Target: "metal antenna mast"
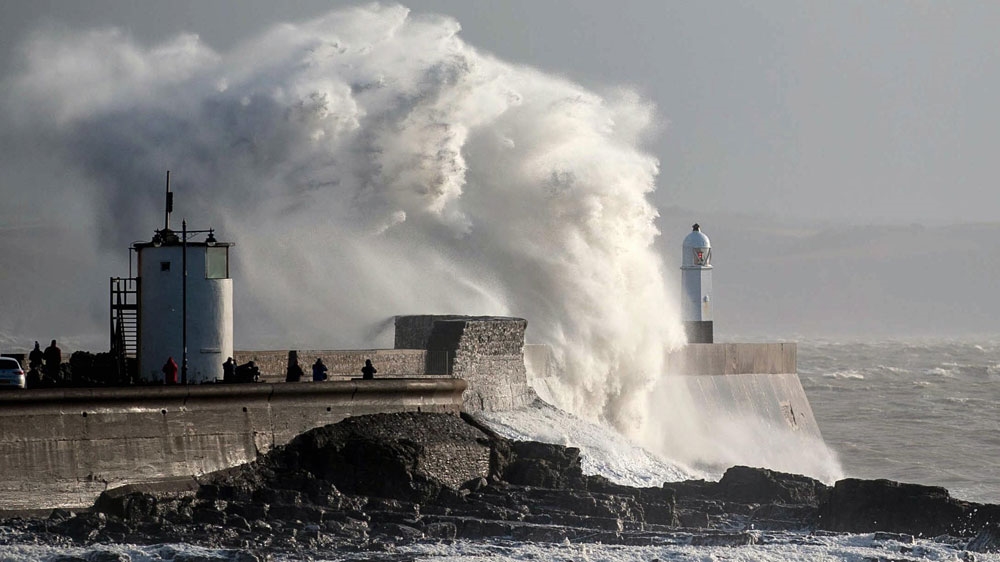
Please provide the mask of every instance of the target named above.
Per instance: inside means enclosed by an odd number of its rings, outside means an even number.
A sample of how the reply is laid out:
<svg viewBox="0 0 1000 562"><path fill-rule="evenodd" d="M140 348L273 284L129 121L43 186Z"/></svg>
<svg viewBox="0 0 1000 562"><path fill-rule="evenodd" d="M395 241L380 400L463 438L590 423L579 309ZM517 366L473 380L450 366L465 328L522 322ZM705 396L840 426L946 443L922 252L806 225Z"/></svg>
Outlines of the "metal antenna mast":
<svg viewBox="0 0 1000 562"><path fill-rule="evenodd" d="M169 230L169 216L173 209L173 195L170 189L170 172L171 171L167 170L166 177L166 196L165 219L165 225L164 230Z"/></svg>

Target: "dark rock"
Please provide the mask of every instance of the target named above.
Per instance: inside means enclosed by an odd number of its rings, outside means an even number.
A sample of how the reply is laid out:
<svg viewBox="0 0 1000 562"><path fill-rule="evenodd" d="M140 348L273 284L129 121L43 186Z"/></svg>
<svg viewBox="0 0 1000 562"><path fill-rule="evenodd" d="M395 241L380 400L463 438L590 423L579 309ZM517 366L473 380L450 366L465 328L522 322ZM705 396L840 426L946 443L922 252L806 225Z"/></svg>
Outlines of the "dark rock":
<svg viewBox="0 0 1000 562"><path fill-rule="evenodd" d="M349 418L340 423L311 431L299 436L286 448L288 465L293 468L300 467L333 484L341 491L350 494L385 497L417 502L433 500L444 486L457 488L467 480L488 475L490 448L481 432L465 423L459 417L442 414L399 413Z"/></svg>
<svg viewBox="0 0 1000 562"><path fill-rule="evenodd" d="M106 523L106 516L102 513L83 513L58 523L50 527L50 531L67 536L78 542L85 543L93 540L99 533Z"/></svg>
<svg viewBox="0 0 1000 562"><path fill-rule="evenodd" d="M876 532L873 536L873 541L890 541L890 540L906 544L914 544L914 539L913 535L901 533Z"/></svg>
<svg viewBox="0 0 1000 562"><path fill-rule="evenodd" d="M741 466L734 466L727 470L718 484L721 497L728 501L742 503L782 503L818 505L820 500L828 493L828 487L816 480L803 476L778 472L766 469Z"/></svg>
<svg viewBox="0 0 1000 562"><path fill-rule="evenodd" d="M194 508L192 519L194 523L200 524L225 525L226 521L226 516L224 512L210 507L202 506Z"/></svg>
<svg viewBox="0 0 1000 562"><path fill-rule="evenodd" d="M419 529L412 526L396 523L380 523L371 529L372 534L387 536L392 537L398 542L403 541L410 542L424 537L424 532Z"/></svg>
<svg viewBox="0 0 1000 562"><path fill-rule="evenodd" d="M59 521L63 521L72 517L74 514L70 511L63 509L57 509L52 510L49 515L48 519L55 522Z"/></svg>
<svg viewBox="0 0 1000 562"><path fill-rule="evenodd" d="M312 506L284 505L271 505L268 511L268 517L288 521L315 522L323 521L323 510Z"/></svg>
<svg viewBox="0 0 1000 562"><path fill-rule="evenodd" d="M105 492L90 513L55 512L35 523L4 522L5 526L47 541L155 543L184 542L208 547L286 552L296 559L311 559L319 553L352 548L363 557L397 560L396 544L418 540L495 539L526 541L581 541L628 545L658 545L735 546L781 540L781 531L811 531L818 536L830 532L876 532L875 541L899 541L901 554L919 555L919 547L908 546L913 534L976 537L971 541L944 536L957 551L1000 552L1000 507L955 501L942 489L880 481L845 480L830 488L810 478L761 469L733 466L719 482L689 481L642 489L619 485L599 476L583 476L578 449L531 442L510 442L452 416L435 414L387 414L359 417L309 432L245 465L159 487L126 487ZM184 560L185 553L162 552L158 559ZM779 531L775 533L731 532L745 529ZM233 560L239 550L225 554Z"/></svg>
<svg viewBox="0 0 1000 562"><path fill-rule="evenodd" d="M513 484L560 489L570 488L585 489L588 481L583 477L580 461L579 449L575 448L536 442L512 442L511 447L511 457L502 471L502 479Z"/></svg>
<svg viewBox="0 0 1000 562"><path fill-rule="evenodd" d="M967 549L972 552L989 553L993 553L1000 552L1000 521L986 526L977 533L968 544Z"/></svg>
<svg viewBox="0 0 1000 562"><path fill-rule="evenodd" d="M814 528L818 514L817 507L810 505L791 505L775 503L761 505L750 513L750 523L754 529L763 530L806 530Z"/></svg>
<svg viewBox="0 0 1000 562"><path fill-rule="evenodd" d="M428 537L443 539L455 539L457 535L457 526L452 522L432 522L425 525L424 532Z"/></svg>
<svg viewBox="0 0 1000 562"><path fill-rule="evenodd" d="M95 502L94 510L129 521L139 521L157 515L157 498L150 494L138 492L131 493L119 491L122 489L114 489L103 492Z"/></svg>
<svg viewBox="0 0 1000 562"><path fill-rule="evenodd" d="M561 527L536 525L522 525L512 529L512 538L515 540L529 542L540 542L559 543L565 541L569 535L569 530Z"/></svg>
<svg viewBox="0 0 1000 562"><path fill-rule="evenodd" d="M709 515L703 511L682 511L678 515L679 524L684 527L697 528L707 528L709 525Z"/></svg>
<svg viewBox="0 0 1000 562"><path fill-rule="evenodd" d="M837 482L827 500L819 506L819 527L827 530L857 533L883 531L932 536L953 533L959 536L968 531L957 527L967 513L963 503L952 498L944 488L879 480L846 479Z"/></svg>
<svg viewBox="0 0 1000 562"><path fill-rule="evenodd" d="M489 484L486 479L487 478L479 477L468 481L463 484L460 489L462 490L466 490L470 492L475 492L480 490Z"/></svg>

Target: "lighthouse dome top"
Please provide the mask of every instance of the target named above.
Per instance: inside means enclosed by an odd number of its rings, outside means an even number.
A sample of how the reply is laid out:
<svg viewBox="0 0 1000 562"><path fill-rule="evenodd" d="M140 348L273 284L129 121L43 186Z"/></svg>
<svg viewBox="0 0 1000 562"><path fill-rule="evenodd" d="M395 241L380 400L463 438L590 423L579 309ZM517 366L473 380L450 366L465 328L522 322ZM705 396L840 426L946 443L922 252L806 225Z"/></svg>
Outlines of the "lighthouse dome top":
<svg viewBox="0 0 1000 562"><path fill-rule="evenodd" d="M709 238L700 230L700 225L696 223L692 226L692 231L687 235L683 241L683 248L710 248L711 246Z"/></svg>
<svg viewBox="0 0 1000 562"><path fill-rule="evenodd" d="M709 238L700 229L700 224L693 224L692 231L683 239L683 254L682 267L710 267L711 259L711 246Z"/></svg>

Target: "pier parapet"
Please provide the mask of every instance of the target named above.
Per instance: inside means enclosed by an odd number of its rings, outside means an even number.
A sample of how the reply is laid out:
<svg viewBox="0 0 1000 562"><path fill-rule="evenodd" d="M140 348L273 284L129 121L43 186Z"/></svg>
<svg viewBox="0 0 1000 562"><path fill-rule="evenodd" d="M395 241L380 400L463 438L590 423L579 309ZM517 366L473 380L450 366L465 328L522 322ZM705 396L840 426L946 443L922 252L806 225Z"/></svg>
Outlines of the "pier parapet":
<svg viewBox="0 0 1000 562"><path fill-rule="evenodd" d="M428 361L444 361L445 365L428 365L428 372L442 372L465 381L469 384L464 396L464 409L468 411L488 411L512 409L525 405L535 397L528 386L523 354L526 320L512 317L485 317L442 315L418 315L414 316L397 316L395 320L395 348L400 349L426 349Z"/></svg>

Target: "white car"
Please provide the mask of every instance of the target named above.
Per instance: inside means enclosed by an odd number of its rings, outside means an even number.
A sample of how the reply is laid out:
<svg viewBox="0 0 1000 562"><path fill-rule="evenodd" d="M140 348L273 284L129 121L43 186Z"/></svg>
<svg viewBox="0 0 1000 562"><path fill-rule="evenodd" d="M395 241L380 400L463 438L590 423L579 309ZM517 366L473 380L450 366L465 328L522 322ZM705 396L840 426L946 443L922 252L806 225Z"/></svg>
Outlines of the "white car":
<svg viewBox="0 0 1000 562"><path fill-rule="evenodd" d="M26 376L24 371L17 360L9 357L0 357L0 388L8 387L12 387L24 389L26 386Z"/></svg>

